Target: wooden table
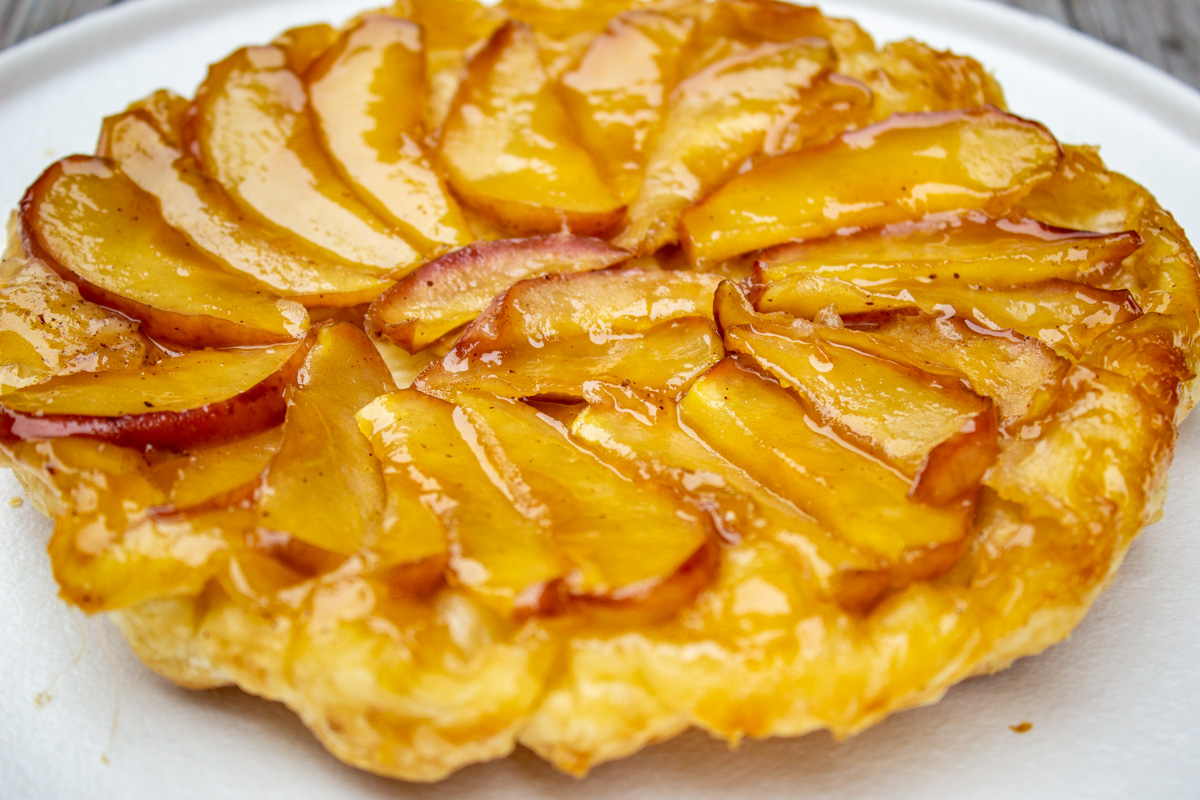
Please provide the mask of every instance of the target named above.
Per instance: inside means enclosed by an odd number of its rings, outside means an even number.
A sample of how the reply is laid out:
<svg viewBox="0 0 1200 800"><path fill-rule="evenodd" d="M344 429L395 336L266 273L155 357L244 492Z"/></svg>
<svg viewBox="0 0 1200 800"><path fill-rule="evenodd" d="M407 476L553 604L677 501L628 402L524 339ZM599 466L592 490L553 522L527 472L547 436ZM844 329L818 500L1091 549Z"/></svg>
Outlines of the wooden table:
<svg viewBox="0 0 1200 800"><path fill-rule="evenodd" d="M1200 88L1200 0L993 0L1041 14L1125 50L1171 73L1195 87ZM0 0L0 47L4 47L74 17L122 0Z"/></svg>

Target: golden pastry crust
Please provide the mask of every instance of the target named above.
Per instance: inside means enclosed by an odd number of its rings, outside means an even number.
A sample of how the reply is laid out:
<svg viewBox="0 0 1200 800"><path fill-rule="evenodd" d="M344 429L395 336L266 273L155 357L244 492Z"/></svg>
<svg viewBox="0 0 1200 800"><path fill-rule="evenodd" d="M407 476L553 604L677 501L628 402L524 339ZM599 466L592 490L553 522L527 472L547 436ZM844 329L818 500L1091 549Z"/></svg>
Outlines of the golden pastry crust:
<svg viewBox="0 0 1200 800"><path fill-rule="evenodd" d="M1178 426L1191 409L1200 350L1200 263L1174 219L1139 185L1106 169L1093 149L1058 146L1042 129L999 111L999 87L975 62L908 42L877 49L855 25L763 1L720 3L654 3L603 25L628 2L557 32L543 3L508 3L508 12L537 33L474 7L466 42L428 40L428 132L463 124L463 104L487 104L497 63L542 53L544 80L522 90L544 105L556 80L579 106L598 101L588 56L603 57L599 36L637 35L698 48L694 74L729 76L758 62L795 70L802 102L747 150L748 177L817 152L838 160L843 133L903 113L949 113L871 129L878 140L940 125L1001 125L1042 161L994 190L1005 206L950 213L956 227L1004 224L1053 242L1075 230L1081 250L1101 240L1118 253L1077 284L1102 321L995 325L954 308L953 293L922 304L918 283L885 311L864 313L850 294L804 319L802 290L769 272L780 251L698 264L716 277L673 274L675 241L701 249L687 218L717 206L733 177L697 158L695 192L635 178L668 159L666 134L637 140L603 125L582 130L583 141L631 148L642 164L590 165L584 147L557 170L615 189L559 216L632 250L567 236L574 265L523 275L503 243L479 246L458 261L498 280L481 320L413 355L377 336L387 368L359 331L382 329L420 290L402 280L362 319L362 287L398 276L371 270L364 248L329 261L362 273L349 282L310 258L302 287L277 281L273 295L306 303L314 329L292 359L255 388L287 384L283 426L237 442L140 449L78 434L60 439L19 434L37 394L0 396L7 426L0 450L37 507L57 523L49 550L65 600L110 615L145 665L186 688L230 686L288 705L339 760L382 775L426 782L524 746L573 775L696 727L728 741L826 730L848 737L898 711L935 702L959 680L1000 670L1067 637L1111 580L1134 537L1160 515ZM912 487L906 499L962 535L908 542L890 557L820 532L730 521L739 477L662 464L672 449L620 450L580 428L580 416L607 403L629 415L642 401L660 429L704 380L749 381L753 398L797 404ZM547 520L556 533L570 526L536 482L552 480L519 459L521 431L558 431L571 446L529 443L569 481L601 464L616 493L635 481L646 499L627 526L662 529L657 573L570 552L578 569L553 571L568 549L562 537L545 552L520 539L526 563L506 567L453 512L453 491L432 498L437 481L397 441L436 447L410 419L436 430L440 419L477 434L471 448L521 519ZM262 203L265 231L291 212L258 194L215 140L196 144L196 130L229 112L214 80L268 79L300 93L356 67L332 59L334 31L314 27L224 61L203 90L208 118L161 94L108 123L101 150L117 164L122 140L163 148L207 210L203 220L149 188L153 174L122 166L188 240L210 250L227 205ZM976 472L963 488L924 450L914 472L867 412L821 417L823 394L755 352L753 332L849 348L899 382L915 374L970 421L934 449L960 472ZM567 246L541 229L548 209L511 200L495 175L476 181L468 147L411 143L454 162L452 170L423 173L419 191L444 193L443 226L428 223L418 277L431 286L450 270L439 257L472 224L478 232L516 224L537 248ZM665 300L670 313L598 336L576 319L522 317L595 284L595 310L625 290ZM295 465L316 451L306 468L336 488L307 488L343 514L337 528L268 522L272 498L297 499ZM100 305L80 304L114 342L109 354L168 370L172 357ZM417 52L411 27L367 16L350 34ZM23 248L14 233L8 253L64 261L25 204ZM896 245L942 220L936 207L917 229L885 216L860 225ZM706 121L685 90L648 125ZM67 331L46 374L67 375L80 343ZM322 206L353 232L368 215L349 201ZM997 337L1012 345L1002 363L970 364ZM393 12L424 24L441 11L414 0ZM449 97L465 50L474 60L456 102ZM762 33L783 30L804 38L802 54ZM500 578L545 562L540 577L506 585ZM403 250L397 231L376 232L373 246ZM539 357L566 374L520 360L536 337ZM1064 278L1014 287L1053 294ZM211 400L230 404L250 394L242 385ZM20 265L17 275L47 274L36 259ZM257 227L238 246L268 247ZM612 528L616 549L638 544ZM353 183L353 152L338 173ZM516 378L492 366L522 363ZM362 432L362 449L337 449Z"/></svg>

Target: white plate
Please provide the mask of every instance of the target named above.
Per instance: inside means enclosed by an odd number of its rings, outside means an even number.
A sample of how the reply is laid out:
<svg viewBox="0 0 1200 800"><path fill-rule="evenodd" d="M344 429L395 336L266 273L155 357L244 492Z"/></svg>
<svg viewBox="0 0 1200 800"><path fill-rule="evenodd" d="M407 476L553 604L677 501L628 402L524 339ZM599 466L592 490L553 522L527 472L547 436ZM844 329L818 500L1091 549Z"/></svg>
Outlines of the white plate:
<svg viewBox="0 0 1200 800"><path fill-rule="evenodd" d="M1071 641L997 676L969 681L932 707L899 715L849 742L835 746L823 733L796 740L745 744L737 754L696 732L595 772L585 783L562 777L527 753L465 771L437 787L408 786L357 773L328 756L286 709L229 690L196 694L175 688L142 668L107 621L86 619L57 600L44 548L50 526L30 508L0 508L0 798L272 798L441 796L666 798L671 797L941 798L1194 797L1200 786L1200 580L1200 424L1193 418L1183 429L1164 519L1135 544L1119 576ZM1041 20L989 4L954 0L837 0L826 9L857 18L881 40L912 36L974 55L995 70L1015 111L1045 121L1064 141L1099 143L1109 164L1149 186L1194 234L1200 234L1200 95L1132 58ZM208 64L244 43L267 40L290 24L326 19L338 21L381 0L140 0L100 12L0 55L0 206L12 206L45 165L68 153L92 151L100 118L161 85L191 94ZM20 491L6 472L0 479L0 501ZM1008 725L1032 721L1032 731L1017 736Z"/></svg>

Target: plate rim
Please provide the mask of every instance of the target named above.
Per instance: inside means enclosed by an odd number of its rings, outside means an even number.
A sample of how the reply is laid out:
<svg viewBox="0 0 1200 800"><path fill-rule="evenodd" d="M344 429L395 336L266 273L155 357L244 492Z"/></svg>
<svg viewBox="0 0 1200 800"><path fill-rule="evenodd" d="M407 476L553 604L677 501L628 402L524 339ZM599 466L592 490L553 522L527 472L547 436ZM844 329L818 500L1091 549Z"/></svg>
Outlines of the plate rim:
<svg viewBox="0 0 1200 800"><path fill-rule="evenodd" d="M1146 110L1157 121L1183 137L1189 146L1200 151L1200 93L1177 79L1123 51L1054 22L1018 9L980 0L888 0L835 0L830 6L858 8L916 20L930 20L949 31L964 31L976 38L1048 65L1116 96L1129 105ZM25 41L0 54L0 106L51 79L79 69L98 53L203 19L215 18L243 10L281 5L287 0L131 0L93 13ZM40 68L45 70L32 82L14 87L17 74L31 75ZM1087 58L1072 60L1071 53L1084 53Z"/></svg>

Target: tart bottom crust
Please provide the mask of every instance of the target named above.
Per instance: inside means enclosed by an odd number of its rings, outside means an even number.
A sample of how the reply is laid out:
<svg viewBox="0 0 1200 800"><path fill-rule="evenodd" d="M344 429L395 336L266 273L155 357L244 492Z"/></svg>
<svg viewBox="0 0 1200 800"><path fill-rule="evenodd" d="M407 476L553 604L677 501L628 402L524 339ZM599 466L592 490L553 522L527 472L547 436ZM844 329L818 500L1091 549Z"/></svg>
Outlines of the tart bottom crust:
<svg viewBox="0 0 1200 800"><path fill-rule="evenodd" d="M482 642L457 669L420 669L406 695L378 685L380 676L360 673L363 644L376 636L348 622L324 631L300 630L303 623L250 610L220 591L148 602L110 614L139 658L162 676L192 690L231 685L289 706L336 757L351 765L386 776L433 782L468 764L507 756L518 743L575 776L696 727L735 744L743 737L797 736L827 727L840 739L862 730L894 712L937 702L952 685L972 676L997 672L1066 638L1113 577L1133 538L1108 530L1109 537L1041 525L1026 545L1013 540L1030 536L1028 526L997 510L991 523L981 527L976 553L978 575L969 583L942 582L914 587L890 598L866 620L798 610L770 619L759 632L711 638L670 629L580 634L554 648L555 631L536 622L511 642ZM465 625L480 624L467 597L447 589L437 601L447 616ZM728 558L750 572L770 573L771 555L737 547ZM327 639L329 645L287 655L292 635ZM775 585L746 576L741 585L763 589L762 606ZM445 715L411 715L430 701L447 709ZM1152 504L1155 518L1165 496L1161 477ZM726 575L716 592L738 595ZM1064 547L1074 553L1068 562L1054 556ZM396 644L386 636L375 645Z"/></svg>

